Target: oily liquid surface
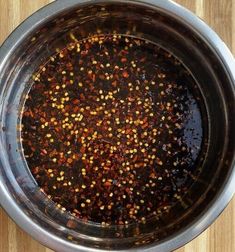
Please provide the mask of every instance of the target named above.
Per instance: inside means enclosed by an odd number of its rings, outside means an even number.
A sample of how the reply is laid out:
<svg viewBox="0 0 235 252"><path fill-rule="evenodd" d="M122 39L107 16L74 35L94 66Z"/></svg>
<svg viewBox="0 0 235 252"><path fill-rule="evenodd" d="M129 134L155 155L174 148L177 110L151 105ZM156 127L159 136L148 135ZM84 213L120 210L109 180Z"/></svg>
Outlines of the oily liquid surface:
<svg viewBox="0 0 235 252"><path fill-rule="evenodd" d="M134 222L145 222L148 218L165 213L184 196L192 184L203 137L202 120L197 98L191 93L189 86L195 85L191 76L178 60L164 50L143 40L119 35L108 35L93 37L70 45L50 58L48 62L40 68L33 78L33 84L25 104L22 119L22 142L27 163L38 184L48 196L57 203L58 207L68 211L82 220L105 224L128 224Z"/></svg>

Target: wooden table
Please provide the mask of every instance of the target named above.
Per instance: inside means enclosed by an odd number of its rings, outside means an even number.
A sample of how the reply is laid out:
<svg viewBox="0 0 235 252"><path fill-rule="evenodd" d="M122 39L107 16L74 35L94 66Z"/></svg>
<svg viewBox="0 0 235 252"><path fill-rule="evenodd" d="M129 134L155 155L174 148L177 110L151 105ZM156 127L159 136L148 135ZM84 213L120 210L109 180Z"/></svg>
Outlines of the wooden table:
<svg viewBox="0 0 235 252"><path fill-rule="evenodd" d="M195 13L208 23L222 38L235 55L235 0L177 0L176 2L185 6ZM235 197L233 200L213 225L193 241L176 251L178 252L235 252ZM51 252L51 250L46 248L41 245L18 227L14 223L1 208L0 210L0 252ZM7 36L18 24L32 13L41 7L52 1L48 0L0 0L0 45Z"/></svg>

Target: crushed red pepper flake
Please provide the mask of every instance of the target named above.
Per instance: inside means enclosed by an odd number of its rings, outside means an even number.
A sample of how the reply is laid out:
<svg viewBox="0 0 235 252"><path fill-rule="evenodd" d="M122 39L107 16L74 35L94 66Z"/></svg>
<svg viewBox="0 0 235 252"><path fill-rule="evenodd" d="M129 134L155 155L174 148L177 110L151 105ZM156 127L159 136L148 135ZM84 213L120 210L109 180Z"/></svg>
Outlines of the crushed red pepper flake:
<svg viewBox="0 0 235 252"><path fill-rule="evenodd" d="M33 76L33 84L26 101L22 118L22 138L25 156L31 171L42 190L62 208L85 221L92 221L102 225L117 224L127 224L133 222L143 222L159 213L163 214L184 196L193 182L193 173L196 168L195 163L199 155L203 137L200 108L189 87L194 81L188 72L178 60L166 51L151 43L140 39L117 35L99 35L79 41L71 34L72 43L52 56L48 62ZM66 226L73 227L74 223L70 221Z"/></svg>

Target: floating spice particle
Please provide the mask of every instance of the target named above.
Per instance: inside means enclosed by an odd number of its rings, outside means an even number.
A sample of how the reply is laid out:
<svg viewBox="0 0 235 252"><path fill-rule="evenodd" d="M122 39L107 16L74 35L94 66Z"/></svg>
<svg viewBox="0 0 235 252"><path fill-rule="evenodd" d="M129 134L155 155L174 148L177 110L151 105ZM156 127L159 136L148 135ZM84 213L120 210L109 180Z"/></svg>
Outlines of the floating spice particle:
<svg viewBox="0 0 235 252"><path fill-rule="evenodd" d="M124 78L128 78L129 76L129 75L127 71L123 71L122 75Z"/></svg>
<svg viewBox="0 0 235 252"><path fill-rule="evenodd" d="M67 161L70 165L73 161L73 159L72 158L68 158Z"/></svg>

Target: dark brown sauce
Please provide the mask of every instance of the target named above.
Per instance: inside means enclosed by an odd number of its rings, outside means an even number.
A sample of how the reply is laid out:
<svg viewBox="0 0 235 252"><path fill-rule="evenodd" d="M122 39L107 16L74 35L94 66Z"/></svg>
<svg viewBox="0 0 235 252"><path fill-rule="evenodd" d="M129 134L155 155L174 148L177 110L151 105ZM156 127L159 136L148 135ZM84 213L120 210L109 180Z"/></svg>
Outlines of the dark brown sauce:
<svg viewBox="0 0 235 252"><path fill-rule="evenodd" d="M145 221L149 218L166 212L185 195L194 181L192 177L196 170L203 138L202 118L197 98L191 90L196 85L191 75L175 57L156 45L143 40L119 35L97 36L72 44L53 56L34 76L32 86L25 104L22 120L22 141L26 160L31 171L38 184L48 196L61 208L70 212L82 220L105 224L127 224L133 222Z"/></svg>

